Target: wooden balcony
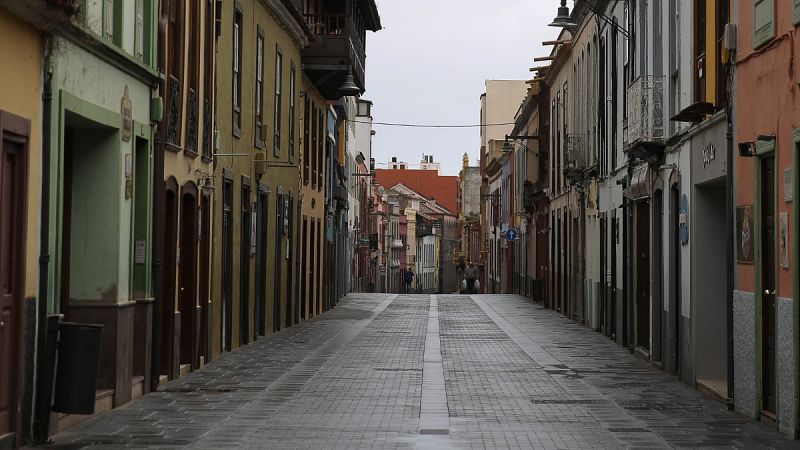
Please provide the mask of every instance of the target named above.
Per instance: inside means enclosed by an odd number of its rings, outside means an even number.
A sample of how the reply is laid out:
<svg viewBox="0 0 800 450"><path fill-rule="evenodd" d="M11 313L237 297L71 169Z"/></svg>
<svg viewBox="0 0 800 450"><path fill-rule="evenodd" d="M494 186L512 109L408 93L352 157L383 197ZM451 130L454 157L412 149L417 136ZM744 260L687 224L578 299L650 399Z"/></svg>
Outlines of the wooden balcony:
<svg viewBox="0 0 800 450"><path fill-rule="evenodd" d="M365 55L366 32L379 30L381 26L374 0L346 0L338 2L339 10L345 13L328 13L304 14L304 18L314 37L310 45L303 50L303 69L323 96L334 101L342 96L339 89L345 81L348 73L352 73L355 83L363 92L365 88Z"/></svg>
<svg viewBox="0 0 800 450"><path fill-rule="evenodd" d="M303 68L322 95L329 99L336 99L340 98L339 88L344 82L349 70L351 70L356 84L363 92L364 88L365 62L364 39L366 34L363 28L359 29L352 16L347 14L318 14L304 16L315 37L308 47L303 50Z"/></svg>
<svg viewBox="0 0 800 450"><path fill-rule="evenodd" d="M0 0L0 7L3 7L13 14L29 23L40 30L49 31L59 26L69 22L80 13L81 2L78 0Z"/></svg>

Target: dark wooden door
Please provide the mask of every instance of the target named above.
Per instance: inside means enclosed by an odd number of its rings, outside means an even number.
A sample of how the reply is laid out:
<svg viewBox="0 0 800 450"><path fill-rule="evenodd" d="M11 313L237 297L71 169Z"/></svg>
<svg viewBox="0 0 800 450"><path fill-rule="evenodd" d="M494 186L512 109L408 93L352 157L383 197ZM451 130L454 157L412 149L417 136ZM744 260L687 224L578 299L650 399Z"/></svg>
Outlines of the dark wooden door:
<svg viewBox="0 0 800 450"><path fill-rule="evenodd" d="M762 208L762 253L764 257L762 264L762 360L762 409L774 414L776 410L776 370L775 347L775 326L776 316L775 305L776 283L775 212L775 195L774 185L775 179L773 158L764 158L762 162L762 196L761 200Z"/></svg>
<svg viewBox="0 0 800 450"><path fill-rule="evenodd" d="M676 185L671 189L672 203L671 216L672 236L672 265L670 269L672 273L672 302L670 310L673 320L671 332L673 336L672 341L672 355L673 373L680 378L681 374L681 318L682 314L681 285L681 263L680 252L681 248L680 237L680 193Z"/></svg>
<svg viewBox="0 0 800 450"><path fill-rule="evenodd" d="M282 263L284 247L284 243L283 239L284 233L284 194L278 194L276 198L276 215L275 238L274 247L274 284L273 313L273 331L276 332L280 330L281 316L281 309L282 293L281 289L282 269Z"/></svg>
<svg viewBox="0 0 800 450"><path fill-rule="evenodd" d="M199 362L197 357L196 330L197 298L197 232L198 228L196 196L192 193L184 193L181 203L180 246L178 309L180 313L180 351L179 360L181 364L189 364L194 368L198 368Z"/></svg>
<svg viewBox="0 0 800 450"><path fill-rule="evenodd" d="M650 231L649 208L647 203L642 203L636 206L636 219L635 252L636 275L635 279L636 289L635 317L636 317L635 345L645 350L649 350L650 328L650 248Z"/></svg>
<svg viewBox="0 0 800 450"><path fill-rule="evenodd" d="M290 195L287 200L288 202L288 213L286 217L288 221L287 240L287 245L285 249L287 253L285 261L287 261L286 301L286 307L284 312L285 318L284 318L286 327L294 325L293 316L293 311L294 301L293 297L294 291L293 284L294 262L294 258L291 252L292 247L294 243L294 199Z"/></svg>
<svg viewBox="0 0 800 450"><path fill-rule="evenodd" d="M222 228L222 278L221 295L222 299L221 306L221 349L225 351L231 351L233 276L233 185L232 180L226 179L223 184L223 205Z"/></svg>
<svg viewBox="0 0 800 450"><path fill-rule="evenodd" d="M0 145L2 156L0 163L0 436L15 430L17 418L16 414L18 374L18 350L20 346L20 322L19 317L21 305L23 265L22 252L24 224L23 201L25 195L23 163L24 145L5 139Z"/></svg>
<svg viewBox="0 0 800 450"><path fill-rule="evenodd" d="M256 218L256 253L255 266L256 292L255 313L254 321L256 334L262 336L266 334L266 309L267 287L267 237L268 195L264 192L260 192L258 196Z"/></svg>
<svg viewBox="0 0 800 450"><path fill-rule="evenodd" d="M249 323L250 301L249 295L250 289L250 261L251 239L251 220L250 189L249 185L243 185L241 193L242 197L241 202L241 223L240 246L240 295L239 320L240 318L239 341L240 345L247 345L250 341Z"/></svg>
<svg viewBox="0 0 800 450"><path fill-rule="evenodd" d="M166 375L171 379L175 376L174 357L174 344L175 302L177 251L177 193L168 187L165 191L165 214L163 258L164 267L163 272L163 298L161 304L161 346L160 375Z"/></svg>
<svg viewBox="0 0 800 450"><path fill-rule="evenodd" d="M198 358L203 357L205 362L208 363L211 353L208 338L210 316L209 305L211 242L211 200L209 196L202 196L201 221L199 235L200 244L199 257L200 264L199 269L199 278L200 330L198 352Z"/></svg>

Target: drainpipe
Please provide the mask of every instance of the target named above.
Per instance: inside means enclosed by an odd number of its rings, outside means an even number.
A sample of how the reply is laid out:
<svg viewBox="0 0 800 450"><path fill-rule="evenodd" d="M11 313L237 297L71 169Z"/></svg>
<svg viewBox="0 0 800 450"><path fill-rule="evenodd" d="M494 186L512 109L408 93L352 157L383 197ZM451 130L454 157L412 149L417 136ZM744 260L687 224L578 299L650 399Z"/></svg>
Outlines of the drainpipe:
<svg viewBox="0 0 800 450"><path fill-rule="evenodd" d="M733 318L734 270L734 245L735 240L734 219L734 184L733 119L732 115L733 111L730 100L726 113L727 122L726 141L726 182L727 186L726 231L727 242L726 249L727 298L726 313L727 335L727 408L732 411L735 409L734 392L734 351Z"/></svg>
<svg viewBox="0 0 800 450"><path fill-rule="evenodd" d="M153 238L152 247L152 269L153 295L154 299L153 306L153 338L151 344L151 367L150 380L151 391L157 390L159 382L161 351L161 325L162 321L161 306L163 291L161 251L164 239L161 219L165 215L163 202L164 188L164 129L159 127L155 134L155 147L153 161L153 211L152 234ZM165 72L166 36L166 29L167 21L162 8L159 15L158 32L158 40L160 44L157 51L158 63L158 69ZM163 98L166 91L166 78L161 83Z"/></svg>
<svg viewBox="0 0 800 450"><path fill-rule="evenodd" d="M30 433L33 443L38 444L46 442L49 435L50 403L53 386L55 339L47 339L51 332L48 328L48 297L49 265L51 258L49 251L51 164L51 138L53 85L51 59L52 37L46 34L43 38L43 47L44 57L42 62L44 71L42 98L42 177L40 241L39 274L36 344L36 367L34 372L33 415Z"/></svg>

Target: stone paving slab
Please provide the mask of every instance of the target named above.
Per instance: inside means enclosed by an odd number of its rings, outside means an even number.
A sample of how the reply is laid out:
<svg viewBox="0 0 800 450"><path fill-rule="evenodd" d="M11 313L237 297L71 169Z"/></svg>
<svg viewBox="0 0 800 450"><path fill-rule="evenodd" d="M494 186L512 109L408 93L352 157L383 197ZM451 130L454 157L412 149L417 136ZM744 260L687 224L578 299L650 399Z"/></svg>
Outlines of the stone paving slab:
<svg viewBox="0 0 800 450"><path fill-rule="evenodd" d="M167 384L163 389L56 435L50 449L153 449L192 448L207 449L514 448L559 449L662 448L800 448L768 426L728 411L725 406L654 368L597 333L516 296L412 295L359 294L346 297L334 310L218 358L199 371Z"/></svg>

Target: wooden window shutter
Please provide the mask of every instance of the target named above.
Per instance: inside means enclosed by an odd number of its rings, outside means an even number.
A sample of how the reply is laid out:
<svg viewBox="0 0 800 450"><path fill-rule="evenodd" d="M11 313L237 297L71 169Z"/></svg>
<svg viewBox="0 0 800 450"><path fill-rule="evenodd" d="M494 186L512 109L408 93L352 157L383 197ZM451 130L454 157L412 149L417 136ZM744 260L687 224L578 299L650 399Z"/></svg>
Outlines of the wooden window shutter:
<svg viewBox="0 0 800 450"><path fill-rule="evenodd" d="M136 26L135 30L136 34L136 55L139 60L144 60L144 41L145 43L144 35L144 4L145 0L138 0L136 4Z"/></svg>
<svg viewBox="0 0 800 450"><path fill-rule="evenodd" d="M104 35L107 39L113 39L114 9L114 0L104 0L104 25L103 29Z"/></svg>
<svg viewBox="0 0 800 450"><path fill-rule="evenodd" d="M754 0L754 39L753 48L759 47L772 39L775 34L775 0Z"/></svg>

